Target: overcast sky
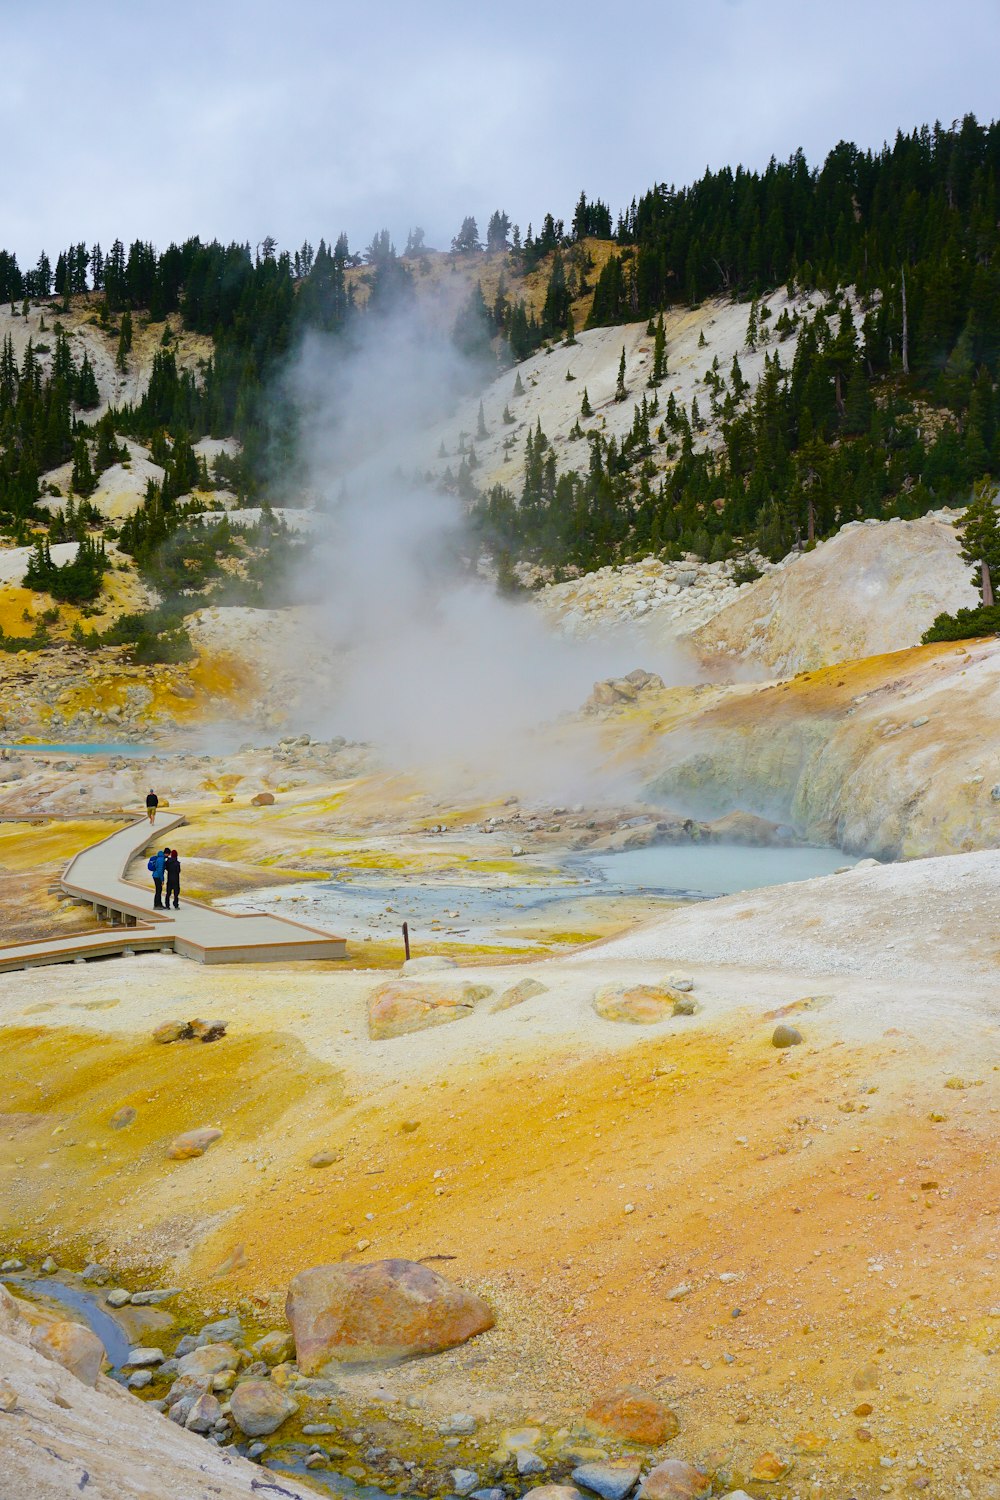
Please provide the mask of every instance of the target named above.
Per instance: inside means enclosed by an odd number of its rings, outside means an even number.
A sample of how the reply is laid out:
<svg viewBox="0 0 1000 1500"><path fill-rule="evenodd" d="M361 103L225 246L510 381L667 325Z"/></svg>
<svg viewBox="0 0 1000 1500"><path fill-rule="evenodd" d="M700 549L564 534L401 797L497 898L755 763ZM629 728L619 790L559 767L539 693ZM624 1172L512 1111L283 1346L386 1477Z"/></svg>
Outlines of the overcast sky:
<svg viewBox="0 0 1000 1500"><path fill-rule="evenodd" d="M0 0L5 60L0 90L4 151L0 246L16 250L23 266L76 240L150 239L160 248L193 234L256 243L269 233L286 249L346 230L353 248L363 248L377 228L388 226L401 249L409 226L421 224L431 245L446 246L465 213L476 214L481 232L492 209L504 208L523 229L549 210L568 221L581 188L617 210L656 181L689 182L708 165L763 165L802 146L812 164L841 138L877 147L897 129L974 112L984 122L996 114L999 0L841 0L834 7L793 0L565 0L512 0L486 7L466 0L282 0L175 0L159 6L140 0Z"/></svg>

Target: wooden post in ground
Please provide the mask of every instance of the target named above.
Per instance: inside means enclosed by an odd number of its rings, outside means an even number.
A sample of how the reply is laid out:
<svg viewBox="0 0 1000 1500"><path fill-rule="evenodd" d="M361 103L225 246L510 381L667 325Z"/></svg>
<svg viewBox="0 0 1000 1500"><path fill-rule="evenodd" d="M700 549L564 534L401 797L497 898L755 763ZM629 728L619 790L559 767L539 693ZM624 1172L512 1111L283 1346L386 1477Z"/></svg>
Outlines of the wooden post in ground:
<svg viewBox="0 0 1000 1500"><path fill-rule="evenodd" d="M402 932L404 944L405 957L408 962L410 958L410 948L408 923L404 922L402 926Z"/></svg>

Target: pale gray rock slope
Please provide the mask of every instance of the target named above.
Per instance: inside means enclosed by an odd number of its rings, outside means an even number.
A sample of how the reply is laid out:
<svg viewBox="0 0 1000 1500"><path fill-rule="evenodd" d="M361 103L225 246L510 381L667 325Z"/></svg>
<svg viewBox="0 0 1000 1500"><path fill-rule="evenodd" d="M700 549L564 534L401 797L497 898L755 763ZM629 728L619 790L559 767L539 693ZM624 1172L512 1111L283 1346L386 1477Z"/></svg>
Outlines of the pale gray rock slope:
<svg viewBox="0 0 1000 1500"><path fill-rule="evenodd" d="M93 1500L254 1500L264 1493L286 1500L315 1500L315 1492L283 1476L269 1475L236 1453L184 1430L104 1376L92 1390L57 1363L47 1359L17 1338L0 1333L0 1381L17 1394L13 1410L0 1410L0 1500L78 1500L81 1494Z"/></svg>

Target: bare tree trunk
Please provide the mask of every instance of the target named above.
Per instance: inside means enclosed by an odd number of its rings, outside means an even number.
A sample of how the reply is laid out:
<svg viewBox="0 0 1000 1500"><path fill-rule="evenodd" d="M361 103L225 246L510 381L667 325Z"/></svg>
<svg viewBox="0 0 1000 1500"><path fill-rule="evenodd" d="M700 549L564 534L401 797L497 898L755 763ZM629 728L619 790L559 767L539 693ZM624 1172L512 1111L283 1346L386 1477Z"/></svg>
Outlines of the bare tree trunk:
<svg viewBox="0 0 1000 1500"><path fill-rule="evenodd" d="M807 534L809 544L813 544L815 540L815 509L811 495L808 501L808 530Z"/></svg>
<svg viewBox="0 0 1000 1500"><path fill-rule="evenodd" d="M983 603L984 608L989 608L994 606L994 595L989 565L986 561L981 561L981 583Z"/></svg>
<svg viewBox="0 0 1000 1500"><path fill-rule="evenodd" d="M904 375L908 377L910 373L908 355L908 327L905 270L905 264L902 269L902 366Z"/></svg>

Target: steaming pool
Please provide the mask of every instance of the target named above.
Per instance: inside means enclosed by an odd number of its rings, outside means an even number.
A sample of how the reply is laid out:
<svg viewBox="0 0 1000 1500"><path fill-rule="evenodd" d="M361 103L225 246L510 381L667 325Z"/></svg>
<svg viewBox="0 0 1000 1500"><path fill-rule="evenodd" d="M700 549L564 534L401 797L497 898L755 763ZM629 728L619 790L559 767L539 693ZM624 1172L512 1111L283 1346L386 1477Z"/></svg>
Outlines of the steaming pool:
<svg viewBox="0 0 1000 1500"><path fill-rule="evenodd" d="M250 892L216 903L231 911L264 911L338 930L355 943L395 939L405 920L416 945L431 942L457 948L500 947L516 950L536 947L544 930L580 933L584 941L589 929L613 921L616 911L632 919L646 908L700 900L829 875L857 862L838 849L808 846L781 848L718 844L662 844L634 850L588 856L573 855L543 871L526 866L524 881L501 876L490 884L416 876L401 877L346 870L336 878Z"/></svg>

